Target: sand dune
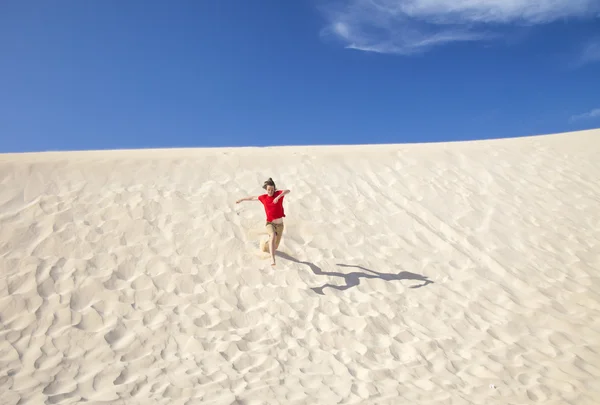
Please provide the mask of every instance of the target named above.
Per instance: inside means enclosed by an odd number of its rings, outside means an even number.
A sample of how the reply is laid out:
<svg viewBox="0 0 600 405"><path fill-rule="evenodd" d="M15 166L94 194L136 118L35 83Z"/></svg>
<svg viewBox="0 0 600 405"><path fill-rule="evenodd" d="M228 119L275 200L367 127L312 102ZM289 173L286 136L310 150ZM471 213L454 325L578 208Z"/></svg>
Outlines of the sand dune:
<svg viewBox="0 0 600 405"><path fill-rule="evenodd" d="M525 138L436 144L79 152L0 155L0 402L7 405L44 404L346 404L600 404L600 130ZM271 175L280 187L293 190L285 199L286 227L276 269L258 249L264 230L264 213L259 202L234 203L237 198L262 192L259 185Z"/></svg>

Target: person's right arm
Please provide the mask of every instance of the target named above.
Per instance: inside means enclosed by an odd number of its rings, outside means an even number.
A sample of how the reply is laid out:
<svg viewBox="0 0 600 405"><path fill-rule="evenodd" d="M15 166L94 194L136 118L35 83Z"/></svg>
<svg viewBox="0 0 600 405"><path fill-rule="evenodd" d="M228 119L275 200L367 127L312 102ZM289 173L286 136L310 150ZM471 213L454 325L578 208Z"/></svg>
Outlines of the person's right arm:
<svg viewBox="0 0 600 405"><path fill-rule="evenodd" d="M239 204L240 202L247 201L253 201L258 200L258 196L251 196L243 198L242 198L236 201L236 204Z"/></svg>

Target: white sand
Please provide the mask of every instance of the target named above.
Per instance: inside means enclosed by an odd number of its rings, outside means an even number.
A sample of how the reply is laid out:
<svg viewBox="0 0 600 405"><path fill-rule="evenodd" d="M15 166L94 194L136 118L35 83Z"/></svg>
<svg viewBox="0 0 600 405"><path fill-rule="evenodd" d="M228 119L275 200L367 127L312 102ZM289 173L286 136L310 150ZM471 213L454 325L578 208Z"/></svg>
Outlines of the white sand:
<svg viewBox="0 0 600 405"><path fill-rule="evenodd" d="M0 155L0 401L3 405L48 404L307 404L600 404L600 134L599 130L528 138L440 144L85 152ZM257 251L264 234L264 212L259 202L234 203L237 198L262 192L261 183L269 176L292 193L285 197L286 227L277 268L272 269L267 256Z"/></svg>

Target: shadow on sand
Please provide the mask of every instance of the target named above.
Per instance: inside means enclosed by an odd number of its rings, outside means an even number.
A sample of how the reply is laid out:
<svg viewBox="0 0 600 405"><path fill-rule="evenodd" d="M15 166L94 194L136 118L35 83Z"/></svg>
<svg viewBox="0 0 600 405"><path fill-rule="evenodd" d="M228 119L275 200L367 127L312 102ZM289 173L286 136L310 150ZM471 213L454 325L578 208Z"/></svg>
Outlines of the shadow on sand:
<svg viewBox="0 0 600 405"><path fill-rule="evenodd" d="M314 274L321 275L340 277L344 279L346 285L335 285L327 283L320 287L310 288L319 294L324 295L323 290L327 287L342 291L350 288L359 285L361 278L372 279L380 279L385 281L404 280L412 280L421 281L424 283L409 288L420 288L434 282L421 275L409 272L403 271L396 274L386 273L382 273L357 265L337 264L341 267L361 269L363 272L340 273L338 272L324 272L317 266L311 262L301 261L283 252L276 252L278 256L293 262L306 265L310 267Z"/></svg>

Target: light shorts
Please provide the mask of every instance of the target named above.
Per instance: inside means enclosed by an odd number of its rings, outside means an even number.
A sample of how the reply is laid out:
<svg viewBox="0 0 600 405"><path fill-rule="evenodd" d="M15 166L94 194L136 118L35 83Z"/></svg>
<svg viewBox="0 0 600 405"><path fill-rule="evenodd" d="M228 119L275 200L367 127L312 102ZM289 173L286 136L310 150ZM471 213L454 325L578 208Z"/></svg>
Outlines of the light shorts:
<svg viewBox="0 0 600 405"><path fill-rule="evenodd" d="M280 243L282 236L284 228L284 224L283 223L279 224L276 224L271 222L267 222L265 226L266 226L267 233L268 233L270 237L274 234L275 234L275 249L277 249ZM263 249L265 252L269 252L269 243L266 243Z"/></svg>

